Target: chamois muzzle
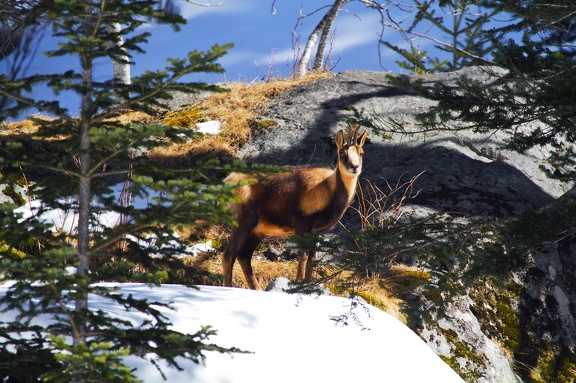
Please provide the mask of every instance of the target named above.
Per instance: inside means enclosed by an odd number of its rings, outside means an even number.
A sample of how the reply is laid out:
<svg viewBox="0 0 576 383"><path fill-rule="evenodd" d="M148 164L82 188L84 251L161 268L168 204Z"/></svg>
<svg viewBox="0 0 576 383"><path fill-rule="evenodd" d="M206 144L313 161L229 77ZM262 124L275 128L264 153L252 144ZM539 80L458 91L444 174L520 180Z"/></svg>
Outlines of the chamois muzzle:
<svg viewBox="0 0 576 383"><path fill-rule="evenodd" d="M336 143L338 148L340 165L343 171L357 176L361 173L362 165L363 150L362 147L365 141L368 132L364 131L358 138L358 132L359 128L358 124L350 124L345 135L343 131L339 131L336 138Z"/></svg>

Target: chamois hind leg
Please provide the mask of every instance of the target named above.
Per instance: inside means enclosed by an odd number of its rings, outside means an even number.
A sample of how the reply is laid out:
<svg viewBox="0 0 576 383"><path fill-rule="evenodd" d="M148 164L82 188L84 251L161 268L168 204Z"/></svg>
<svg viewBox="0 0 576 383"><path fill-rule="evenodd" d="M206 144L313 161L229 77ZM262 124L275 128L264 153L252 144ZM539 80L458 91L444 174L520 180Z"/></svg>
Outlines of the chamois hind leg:
<svg viewBox="0 0 576 383"><path fill-rule="evenodd" d="M259 290L260 288L259 284L255 276L251 265L251 261L253 253L257 247L261 240L257 235L251 234L247 239L238 253L238 261L244 274L247 283L250 289Z"/></svg>
<svg viewBox="0 0 576 383"><path fill-rule="evenodd" d="M298 256L297 259L298 263L296 275L296 281L309 281L312 276L312 272L316 256L316 252L312 250Z"/></svg>
<svg viewBox="0 0 576 383"><path fill-rule="evenodd" d="M245 246L251 234L246 232L246 227L237 227L232 230L228 242L222 257L222 263L224 278L224 287L232 287L233 267L236 260L243 247Z"/></svg>
<svg viewBox="0 0 576 383"><path fill-rule="evenodd" d="M298 263L296 275L296 281L308 280L311 278L313 263L315 259L315 250L311 250L304 253L305 254L300 254L297 258ZM312 231L312 227L310 222L306 220L300 220L296 225L295 230L295 234L301 236L311 232Z"/></svg>
<svg viewBox="0 0 576 383"><path fill-rule="evenodd" d="M224 287L232 287L232 283L233 267L236 259L237 253L233 247L232 242L234 238L234 234L232 234L229 239L229 242L224 251L222 259L222 263L224 278Z"/></svg>

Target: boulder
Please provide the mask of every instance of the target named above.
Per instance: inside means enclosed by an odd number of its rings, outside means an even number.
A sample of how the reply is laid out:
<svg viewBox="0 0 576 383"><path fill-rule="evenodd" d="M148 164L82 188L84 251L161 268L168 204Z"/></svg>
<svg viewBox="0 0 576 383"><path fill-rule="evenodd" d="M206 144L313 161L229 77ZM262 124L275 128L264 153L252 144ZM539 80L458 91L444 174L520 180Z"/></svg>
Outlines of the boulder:
<svg viewBox="0 0 576 383"><path fill-rule="evenodd" d="M547 154L546 148L533 149L521 154L504 148L509 135L500 131L481 134L468 131L441 131L425 134L404 134L399 130L415 130L415 114L426 111L433 103L408 91L391 85L389 73L370 71L347 71L330 78L308 83L285 92L267 104L262 119L276 121L275 127L261 130L238 153L244 160L279 165L300 165L333 166L336 160L335 133L346 126L346 119L352 116L352 108L380 120L382 130L370 132L368 141L365 145L364 167L362 177L383 190L400 179L408 180L417 177L413 188L421 192L406 208L419 215L441 212L458 212L465 216L492 219L503 219L546 206L571 189L572 185L548 178L541 167ZM571 276L576 266L576 240L563 244L554 244L534 257L534 266L517 276L523 289L514 308L522 332L573 349L576 344L576 284ZM475 303L466 293L446 309L448 315L438 321L433 328L418 324L422 337L440 354L448 358L458 342L475 351L476 362L466 363L462 360L455 360L462 366L461 373L476 382L519 382L513 359L486 334L471 308ZM500 69L477 67L450 73L416 76L431 85L438 82L454 85L461 75L485 81L488 87ZM457 340L446 340L446 334L456 334Z"/></svg>

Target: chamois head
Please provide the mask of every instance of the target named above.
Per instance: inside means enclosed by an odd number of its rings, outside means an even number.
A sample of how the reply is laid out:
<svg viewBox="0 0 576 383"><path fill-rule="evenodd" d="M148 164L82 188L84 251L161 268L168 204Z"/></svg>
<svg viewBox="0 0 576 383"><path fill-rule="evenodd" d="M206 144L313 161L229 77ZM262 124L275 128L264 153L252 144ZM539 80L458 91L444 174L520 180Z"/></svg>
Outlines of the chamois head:
<svg viewBox="0 0 576 383"><path fill-rule="evenodd" d="M356 176L360 174L362 167L363 151L362 146L364 145L367 135L367 131L365 131L358 137L359 124L352 124L348 126L348 132L346 135L341 129L336 136L336 143L338 151L338 167L343 174L350 174Z"/></svg>

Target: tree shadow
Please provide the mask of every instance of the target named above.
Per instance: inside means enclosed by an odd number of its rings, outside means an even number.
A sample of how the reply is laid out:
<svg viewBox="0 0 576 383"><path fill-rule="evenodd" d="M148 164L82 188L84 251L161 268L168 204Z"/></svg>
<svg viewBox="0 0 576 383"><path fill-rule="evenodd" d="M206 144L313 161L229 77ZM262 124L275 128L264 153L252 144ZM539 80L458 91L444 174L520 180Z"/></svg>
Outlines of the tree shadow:
<svg viewBox="0 0 576 383"><path fill-rule="evenodd" d="M423 172L414 183L414 189L421 192L410 204L429 207L437 211L454 211L485 217L503 218L520 213L526 209L534 209L550 203L554 198L531 180L522 171L502 159L481 158L465 154L466 144L458 143L450 133L444 133L431 140L410 140L404 143L392 142L376 135L371 132L364 148L365 152L362 178L367 178L383 191L387 190L387 183L395 184L402 176L408 179ZM268 105L266 116L278 120L280 126L268 130L257 136L242 153L247 161L278 165L308 165L333 167L336 162L336 149L334 138L336 131L345 127L345 119L351 116L351 108L373 107L386 114L386 108L395 109L392 113L409 113L412 103L417 107L413 92L386 85L386 73L368 72L367 76L357 80L353 73L319 81L296 88L284 93Z"/></svg>

